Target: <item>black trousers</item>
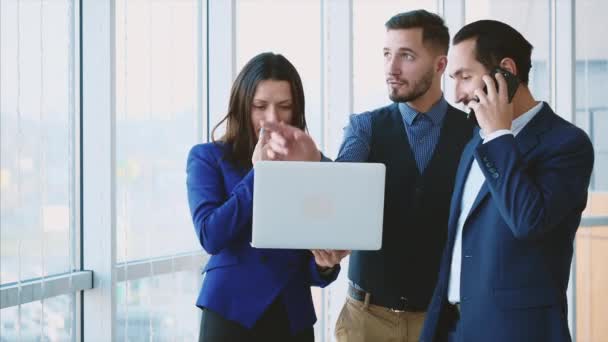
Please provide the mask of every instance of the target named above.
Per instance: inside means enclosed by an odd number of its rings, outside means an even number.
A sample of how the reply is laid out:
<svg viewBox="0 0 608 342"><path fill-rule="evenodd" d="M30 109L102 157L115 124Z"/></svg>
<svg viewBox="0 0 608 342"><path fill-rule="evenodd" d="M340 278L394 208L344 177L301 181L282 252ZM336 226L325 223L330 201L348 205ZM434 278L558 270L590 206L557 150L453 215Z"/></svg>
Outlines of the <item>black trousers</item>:
<svg viewBox="0 0 608 342"><path fill-rule="evenodd" d="M206 308L203 309L199 338L199 342L210 342L257 341L264 342L279 341L310 342L314 342L314 331L312 326L300 332L295 335L291 335L289 328L289 321L287 317L287 313L280 299L273 302L252 329L247 329L236 322L225 319L218 314Z"/></svg>
<svg viewBox="0 0 608 342"><path fill-rule="evenodd" d="M455 342L459 341L459 333L460 313L456 307L447 303L442 309L436 332L435 341L442 342Z"/></svg>

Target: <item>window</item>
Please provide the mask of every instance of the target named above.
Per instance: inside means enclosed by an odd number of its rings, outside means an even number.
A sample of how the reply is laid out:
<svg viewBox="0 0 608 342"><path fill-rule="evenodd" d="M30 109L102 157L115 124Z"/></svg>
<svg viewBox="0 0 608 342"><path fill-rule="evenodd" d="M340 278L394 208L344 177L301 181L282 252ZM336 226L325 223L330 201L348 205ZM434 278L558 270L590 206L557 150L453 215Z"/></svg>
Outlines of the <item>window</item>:
<svg viewBox="0 0 608 342"><path fill-rule="evenodd" d="M32 302L18 306L14 306L0 310L0 335L3 341L69 341L76 337L75 332L75 323L73 301L74 303L74 294L69 294L48 298L42 301Z"/></svg>
<svg viewBox="0 0 608 342"><path fill-rule="evenodd" d="M131 340L168 341L173 340L182 341L194 341L198 339L200 323L200 309L193 305L200 288L201 283L200 271L190 271L176 272L119 283L117 290L116 341L123 341Z"/></svg>
<svg viewBox="0 0 608 342"><path fill-rule="evenodd" d="M193 230L186 200L184 175L187 155L190 148L201 139L202 124L198 99L202 94L197 75L202 69L202 59L197 48L201 35L198 29L198 1L117 1L116 6L116 130L116 165L117 261L126 261L172 254L200 248Z"/></svg>
<svg viewBox="0 0 608 342"><path fill-rule="evenodd" d="M583 223L577 234L575 267L576 273L576 338L580 341L599 341L608 339L608 327L604 322L608 314L606 288L608 273L605 263L608 258L608 181L606 175L608 171L608 138L605 133L608 128L608 101L606 97L608 80L608 43L605 38L608 32L600 14L608 10L608 3L600 0L576 1L575 6L575 102L576 114L574 118L576 124L587 132L591 139L595 150L595 163L590 188L590 194L585 215L598 217L594 224Z"/></svg>
<svg viewBox="0 0 608 342"><path fill-rule="evenodd" d="M206 5L199 0L170 1L116 0L116 171L116 259L119 264L115 268L117 276L116 289L117 302L113 325L116 340L144 339L148 340L196 340L200 323L200 310L194 305L200 286L200 265L189 265L185 271L176 264L188 258L187 253L200 253L201 249L193 229L187 202L185 179L186 159L191 146L204 141L206 126L203 81L206 71L203 24L206 17Z"/></svg>
<svg viewBox="0 0 608 342"><path fill-rule="evenodd" d="M321 96L321 7L320 1L307 1L289 0L285 1L253 0L241 0L236 3L236 73L240 72L245 63L257 54L270 51L284 55L295 67L300 75L304 87L306 118L309 131L316 142L321 146L322 129Z"/></svg>
<svg viewBox="0 0 608 342"><path fill-rule="evenodd" d="M76 14L74 1L12 1L0 2L0 98L0 153L1 157L0 178L1 217L0 222L0 285L17 284L19 290L21 284L35 278L46 278L55 274L70 272L79 267L76 244L78 205L76 199L78 177L77 160L78 151L76 128L79 122L77 90L77 50ZM0 315L0 334L2 338L30 340L36 338L65 340L74 336L74 294L45 299L2 309ZM44 297L45 286L41 290Z"/></svg>
<svg viewBox="0 0 608 342"><path fill-rule="evenodd" d="M551 81L550 74L551 52L551 35L550 30L551 10L550 1L537 1L515 0L510 2L490 0L465 0L465 24L484 19L491 19L503 21L517 30L533 45L532 60L532 66L529 77L529 86L536 99L551 103Z"/></svg>

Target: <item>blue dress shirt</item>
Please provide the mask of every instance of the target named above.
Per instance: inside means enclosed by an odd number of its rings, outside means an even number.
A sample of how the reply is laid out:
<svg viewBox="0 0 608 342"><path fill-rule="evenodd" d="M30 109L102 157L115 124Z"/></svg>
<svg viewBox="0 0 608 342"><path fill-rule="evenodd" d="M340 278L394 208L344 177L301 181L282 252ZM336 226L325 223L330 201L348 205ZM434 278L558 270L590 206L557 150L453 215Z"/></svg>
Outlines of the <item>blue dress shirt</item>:
<svg viewBox="0 0 608 342"><path fill-rule="evenodd" d="M442 125L448 108L448 102L443 97L426 113L420 113L405 103L399 103L398 107L401 113L409 142L417 164L418 170L422 173L426 167L432 156L439 139ZM355 114L351 115L349 124L345 129L344 139L337 157L335 161L348 162L366 162L369 156L372 133L372 117L370 112L366 112L361 114Z"/></svg>

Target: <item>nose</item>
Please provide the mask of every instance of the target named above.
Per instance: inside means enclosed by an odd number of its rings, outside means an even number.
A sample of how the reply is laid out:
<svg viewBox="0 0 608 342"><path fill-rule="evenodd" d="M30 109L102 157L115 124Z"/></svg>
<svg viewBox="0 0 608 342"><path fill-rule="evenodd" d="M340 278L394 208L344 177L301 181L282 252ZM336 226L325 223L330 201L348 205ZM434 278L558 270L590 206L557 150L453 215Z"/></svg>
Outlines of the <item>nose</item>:
<svg viewBox="0 0 608 342"><path fill-rule="evenodd" d="M390 75L398 75L402 72L401 71L397 62L396 58L393 56L387 58L386 63L387 74Z"/></svg>
<svg viewBox="0 0 608 342"><path fill-rule="evenodd" d="M457 82L456 81L455 88L455 99L456 103L464 103L466 104L467 95L466 92L463 91Z"/></svg>
<svg viewBox="0 0 608 342"><path fill-rule="evenodd" d="M276 106L272 105L269 105L267 108L265 115L265 121L270 122L278 122L279 116L278 117L278 112Z"/></svg>

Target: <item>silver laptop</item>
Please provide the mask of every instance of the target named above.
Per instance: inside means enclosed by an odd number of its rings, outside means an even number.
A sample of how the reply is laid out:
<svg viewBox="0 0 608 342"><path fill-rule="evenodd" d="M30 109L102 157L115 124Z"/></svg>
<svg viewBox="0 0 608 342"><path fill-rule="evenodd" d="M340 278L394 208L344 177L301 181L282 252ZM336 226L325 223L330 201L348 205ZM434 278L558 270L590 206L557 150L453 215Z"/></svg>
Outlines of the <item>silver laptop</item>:
<svg viewBox="0 0 608 342"><path fill-rule="evenodd" d="M375 163L303 162L260 161L255 164L254 176L252 245L257 248L322 249L375 250L381 249L385 183L385 165Z"/></svg>

